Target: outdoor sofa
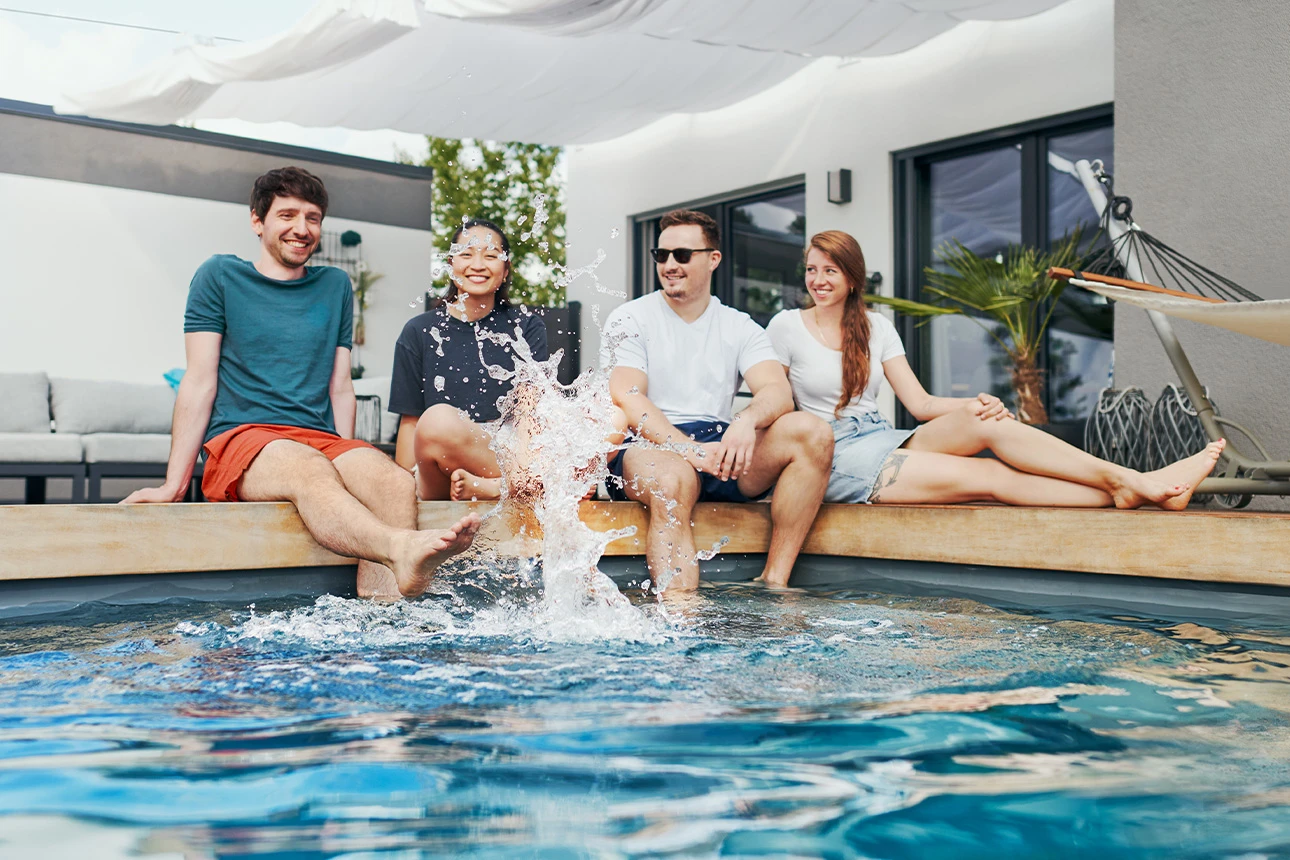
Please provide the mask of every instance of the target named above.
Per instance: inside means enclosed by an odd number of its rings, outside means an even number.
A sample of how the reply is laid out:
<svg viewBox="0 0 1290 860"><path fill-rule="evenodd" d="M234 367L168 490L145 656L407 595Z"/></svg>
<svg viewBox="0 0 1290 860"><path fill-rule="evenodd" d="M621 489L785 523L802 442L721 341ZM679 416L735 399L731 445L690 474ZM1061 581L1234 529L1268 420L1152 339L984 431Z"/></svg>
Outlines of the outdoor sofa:
<svg viewBox="0 0 1290 860"><path fill-rule="evenodd" d="M21 477L27 480L26 502L44 503L47 478L72 478L72 502L101 502L104 478L164 478L170 447L169 432L175 397L170 386L52 377L39 373L0 374L0 477ZM199 463L194 477L201 475Z"/></svg>

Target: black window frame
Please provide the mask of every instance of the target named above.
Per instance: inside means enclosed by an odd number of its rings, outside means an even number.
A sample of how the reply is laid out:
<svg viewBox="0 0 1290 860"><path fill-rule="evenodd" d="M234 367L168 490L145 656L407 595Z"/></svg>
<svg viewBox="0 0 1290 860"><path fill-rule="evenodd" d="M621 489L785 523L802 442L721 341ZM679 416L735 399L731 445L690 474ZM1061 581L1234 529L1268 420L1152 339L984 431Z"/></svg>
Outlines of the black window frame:
<svg viewBox="0 0 1290 860"><path fill-rule="evenodd" d="M638 298L657 289L657 279L653 263L646 251L658 237L646 235L656 220L668 212L677 209L717 210L714 216L721 231L723 264L718 267L713 278L713 292L726 306L737 307L734 301L734 271L732 210L737 207L781 196L786 192L799 191L806 194L806 174L797 174L788 177L642 212L631 216L633 255L632 298Z"/></svg>
<svg viewBox="0 0 1290 860"><path fill-rule="evenodd" d="M920 299L922 270L931 262L930 167L935 163L1011 145L1021 145L1021 240L1024 245L1049 248L1049 191L1046 155L1050 138L1114 126L1114 104L1107 103L891 152L894 215L893 294L899 298ZM895 322L905 345L911 367L921 381L930 360L930 339L922 338L917 318L897 313ZM918 423L897 400L897 421L901 427L912 428ZM1051 409L1051 387L1045 386L1046 406ZM1047 365L1047 346L1041 356L1041 368Z"/></svg>

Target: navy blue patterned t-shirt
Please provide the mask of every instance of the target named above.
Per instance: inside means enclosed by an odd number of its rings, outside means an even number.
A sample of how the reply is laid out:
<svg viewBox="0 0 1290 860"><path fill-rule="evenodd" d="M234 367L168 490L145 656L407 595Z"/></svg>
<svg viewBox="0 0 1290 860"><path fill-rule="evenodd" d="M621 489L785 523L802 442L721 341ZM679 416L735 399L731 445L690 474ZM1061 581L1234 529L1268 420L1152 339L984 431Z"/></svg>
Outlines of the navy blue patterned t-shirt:
<svg viewBox="0 0 1290 860"><path fill-rule="evenodd" d="M537 361L546 360L548 356L546 329L541 318L522 307L495 309L480 320L470 323L456 319L441 305L409 320L396 343L388 411L401 415L420 416L429 406L444 403L463 409L476 422L492 421L499 417L496 401L511 391L512 381L492 378L480 358L481 350L485 362L509 370L514 367L515 356L511 347L476 335L476 328L516 337L516 328Z"/></svg>

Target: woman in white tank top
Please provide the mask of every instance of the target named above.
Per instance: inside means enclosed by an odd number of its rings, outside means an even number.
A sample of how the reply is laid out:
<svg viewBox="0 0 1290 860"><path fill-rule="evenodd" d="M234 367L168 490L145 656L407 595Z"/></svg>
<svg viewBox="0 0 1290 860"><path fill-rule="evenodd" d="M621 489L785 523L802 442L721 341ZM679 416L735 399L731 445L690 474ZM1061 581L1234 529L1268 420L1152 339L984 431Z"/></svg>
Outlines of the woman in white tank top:
<svg viewBox="0 0 1290 860"><path fill-rule="evenodd" d="M862 251L853 237L839 230L813 235L806 253L806 284L812 304L808 309L782 311L767 328L780 360L786 367L798 407L832 422L835 438L833 470L825 501L842 502L924 504L988 501L1033 506L1136 508L1147 503L1174 510L1185 508L1197 483L1211 472L1224 446L1222 441L1160 470L1142 473L1100 460L1036 428L1018 422L997 397L983 393L972 399L930 396L910 368L896 328L881 314L867 310L862 296L866 272ZM876 397L884 377L907 410L922 423L916 430L895 430L878 412ZM988 448L998 459L973 457Z"/></svg>

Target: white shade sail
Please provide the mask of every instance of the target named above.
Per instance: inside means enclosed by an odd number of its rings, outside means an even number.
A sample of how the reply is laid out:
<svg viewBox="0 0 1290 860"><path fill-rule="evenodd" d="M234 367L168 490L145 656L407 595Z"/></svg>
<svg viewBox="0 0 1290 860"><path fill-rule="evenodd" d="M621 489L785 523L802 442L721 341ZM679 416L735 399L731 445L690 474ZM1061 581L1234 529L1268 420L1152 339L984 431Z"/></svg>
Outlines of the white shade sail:
<svg viewBox="0 0 1290 860"><path fill-rule="evenodd" d="M325 0L281 36L251 44L185 47L133 80L88 92L68 94L56 107L61 112L155 124L195 119L233 118L255 122L287 121L301 126L396 130L440 136L569 144L614 138L669 114L707 111L732 104L779 83L818 57L870 57L905 51L967 20L1004 20L1044 12L1065 0Z"/></svg>

